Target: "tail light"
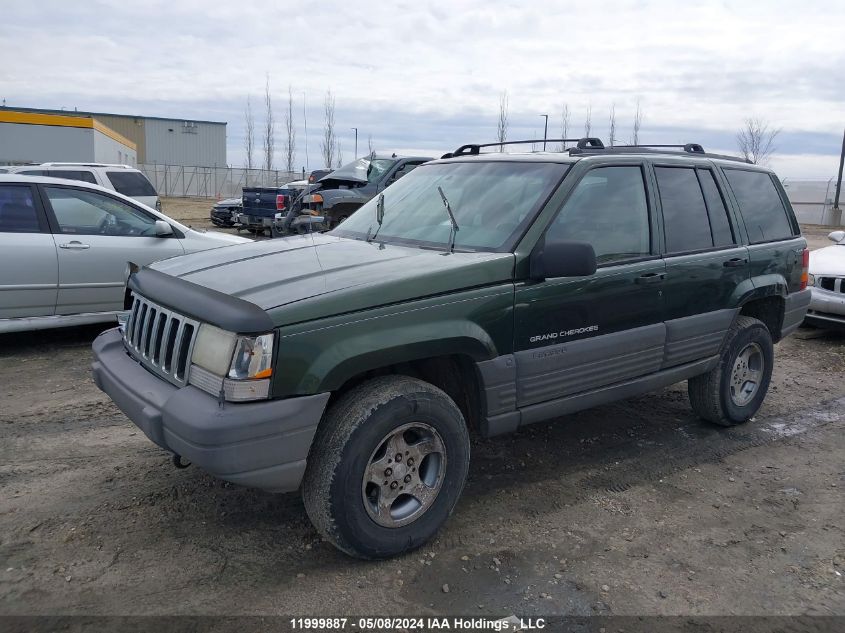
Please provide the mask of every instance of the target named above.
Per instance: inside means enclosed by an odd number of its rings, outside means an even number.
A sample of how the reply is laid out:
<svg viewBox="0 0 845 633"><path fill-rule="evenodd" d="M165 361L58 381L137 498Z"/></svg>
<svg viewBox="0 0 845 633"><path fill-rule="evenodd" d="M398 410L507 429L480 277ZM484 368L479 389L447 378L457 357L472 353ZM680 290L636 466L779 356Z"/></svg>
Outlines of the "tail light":
<svg viewBox="0 0 845 633"><path fill-rule="evenodd" d="M279 211L286 209L286 196L282 194L276 195L276 210Z"/></svg>
<svg viewBox="0 0 845 633"><path fill-rule="evenodd" d="M800 290L806 289L808 285L809 273L809 251L806 247L802 254L802 270L800 280Z"/></svg>

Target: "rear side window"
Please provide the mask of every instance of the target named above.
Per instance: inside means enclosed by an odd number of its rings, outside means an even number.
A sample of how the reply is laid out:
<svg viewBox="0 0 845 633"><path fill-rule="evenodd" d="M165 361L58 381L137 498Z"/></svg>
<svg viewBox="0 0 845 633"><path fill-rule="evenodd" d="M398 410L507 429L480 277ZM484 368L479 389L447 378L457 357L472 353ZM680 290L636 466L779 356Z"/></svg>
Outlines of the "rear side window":
<svg viewBox="0 0 845 633"><path fill-rule="evenodd" d="M662 206L665 230L666 251L670 253L680 253L712 248L713 242L704 197L696 176L694 168L656 167L655 169Z"/></svg>
<svg viewBox="0 0 845 633"><path fill-rule="evenodd" d="M105 173L117 192L130 197L145 196L157 196L157 193L151 184L144 175L138 172L124 171L109 171Z"/></svg>
<svg viewBox="0 0 845 633"><path fill-rule="evenodd" d="M588 172L575 188L547 232L547 236L559 239L588 242L594 247L598 264L603 264L648 256L651 252L648 207L641 168L637 166L598 167Z"/></svg>
<svg viewBox="0 0 845 633"><path fill-rule="evenodd" d="M790 238L795 235L782 200L769 174L764 172L725 168L724 173L737 200L752 244Z"/></svg>
<svg viewBox="0 0 845 633"><path fill-rule="evenodd" d="M84 181L93 184L98 184L92 172L79 170L47 170L43 174L50 177L72 180Z"/></svg>
<svg viewBox="0 0 845 633"><path fill-rule="evenodd" d="M40 232L37 214L32 194L32 190L29 186L21 185L0 185L0 233L36 233Z"/></svg>

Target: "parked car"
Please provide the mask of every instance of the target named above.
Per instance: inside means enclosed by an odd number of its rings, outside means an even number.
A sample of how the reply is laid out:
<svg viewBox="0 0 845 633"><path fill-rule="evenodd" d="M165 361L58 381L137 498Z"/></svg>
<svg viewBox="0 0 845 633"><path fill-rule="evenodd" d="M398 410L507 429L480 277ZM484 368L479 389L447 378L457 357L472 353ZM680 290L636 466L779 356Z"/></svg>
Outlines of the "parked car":
<svg viewBox="0 0 845 633"><path fill-rule="evenodd" d="M237 217L242 210L242 199L240 197L224 199L219 201L214 204L210 212L210 222L216 226L228 228L236 226L237 221Z"/></svg>
<svg viewBox="0 0 845 633"><path fill-rule="evenodd" d="M311 171L307 179L308 184L314 184L318 182L322 178L332 173L332 169L320 169Z"/></svg>
<svg viewBox="0 0 845 633"><path fill-rule="evenodd" d="M242 191L242 209L237 218L236 226L256 232L271 231L275 223L276 216L285 213L287 209L309 184L304 180L288 182L280 187L244 187Z"/></svg>
<svg viewBox="0 0 845 633"><path fill-rule="evenodd" d="M96 184L129 197L160 212L161 208L161 202L157 192L145 175L140 170L126 165L97 163L64 163L50 162L37 165L31 165L12 167L8 168L9 173L14 173L31 176L46 176L57 178L75 180Z"/></svg>
<svg viewBox="0 0 845 633"><path fill-rule="evenodd" d="M370 156L358 159L332 172L318 181L321 188L303 198L303 207L313 211L326 219L329 228L336 226L345 220L361 206L387 187L426 162L433 160L429 157L400 157L395 154L388 156L374 154Z"/></svg>
<svg viewBox="0 0 845 633"><path fill-rule="evenodd" d="M40 329L113 320L124 307L127 261L142 266L167 257L251 241L237 236L193 230L132 199L100 186L63 179L6 174L0 176L0 332Z"/></svg>
<svg viewBox="0 0 845 633"><path fill-rule="evenodd" d="M342 551L365 558L384 558L419 547L433 536L453 510L466 480L470 456L469 428L487 437L687 380L691 407L701 418L726 427L748 421L757 412L767 392L774 362L773 345L801 324L811 295L807 285L808 251L783 188L770 169L705 153L697 144L682 149L606 148L596 139L582 139L566 153L483 154L481 145L464 146L444 159L419 166L328 233L294 237L162 261L129 276L132 305L126 327L105 332L93 343L95 381L153 442L227 481L277 492L301 489L306 511L319 532ZM164 335L156 318L167 313L177 334Z"/></svg>
<svg viewBox="0 0 845 633"><path fill-rule="evenodd" d="M811 326L840 329L845 328L845 231L838 230L830 233L828 237L835 244L811 252L809 262L809 284L812 296L805 322Z"/></svg>

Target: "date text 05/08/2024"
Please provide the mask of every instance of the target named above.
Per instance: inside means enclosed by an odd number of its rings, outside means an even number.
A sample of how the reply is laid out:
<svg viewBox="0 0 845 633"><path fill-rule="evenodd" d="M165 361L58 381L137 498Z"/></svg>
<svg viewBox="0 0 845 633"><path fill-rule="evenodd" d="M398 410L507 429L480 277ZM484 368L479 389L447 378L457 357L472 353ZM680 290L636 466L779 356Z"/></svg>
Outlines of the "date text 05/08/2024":
<svg viewBox="0 0 845 633"><path fill-rule="evenodd" d="M343 617L291 618L290 623L293 630L342 630L347 629L363 631L420 630L421 631L444 630L479 631L489 630L496 631L524 631L545 629L546 623L544 618L520 618L513 616L501 619L472 617L467 618L455 617L448 618L438 617L381 617L347 618Z"/></svg>

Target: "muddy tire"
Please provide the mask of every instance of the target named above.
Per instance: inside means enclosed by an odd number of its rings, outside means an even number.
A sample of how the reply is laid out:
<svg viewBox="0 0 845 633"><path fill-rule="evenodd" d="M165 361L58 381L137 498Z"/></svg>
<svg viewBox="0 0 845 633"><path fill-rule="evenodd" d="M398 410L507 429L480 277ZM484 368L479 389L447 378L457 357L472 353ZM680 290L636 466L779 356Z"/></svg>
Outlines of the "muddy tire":
<svg viewBox="0 0 845 633"><path fill-rule="evenodd" d="M383 376L363 383L342 396L333 404L320 424L313 442L302 486L303 498L307 514L318 531L339 549L353 556L368 559L386 558L418 548L432 538L452 512L464 486L468 471L470 448L466 424L458 407L443 391L426 382L405 376Z"/></svg>
<svg viewBox="0 0 845 633"><path fill-rule="evenodd" d="M724 426L733 426L747 421L758 411L767 393L773 368L773 344L769 330L760 320L741 315L728 331L718 365L708 373L693 378L688 381L688 393L692 408L702 419Z"/></svg>

